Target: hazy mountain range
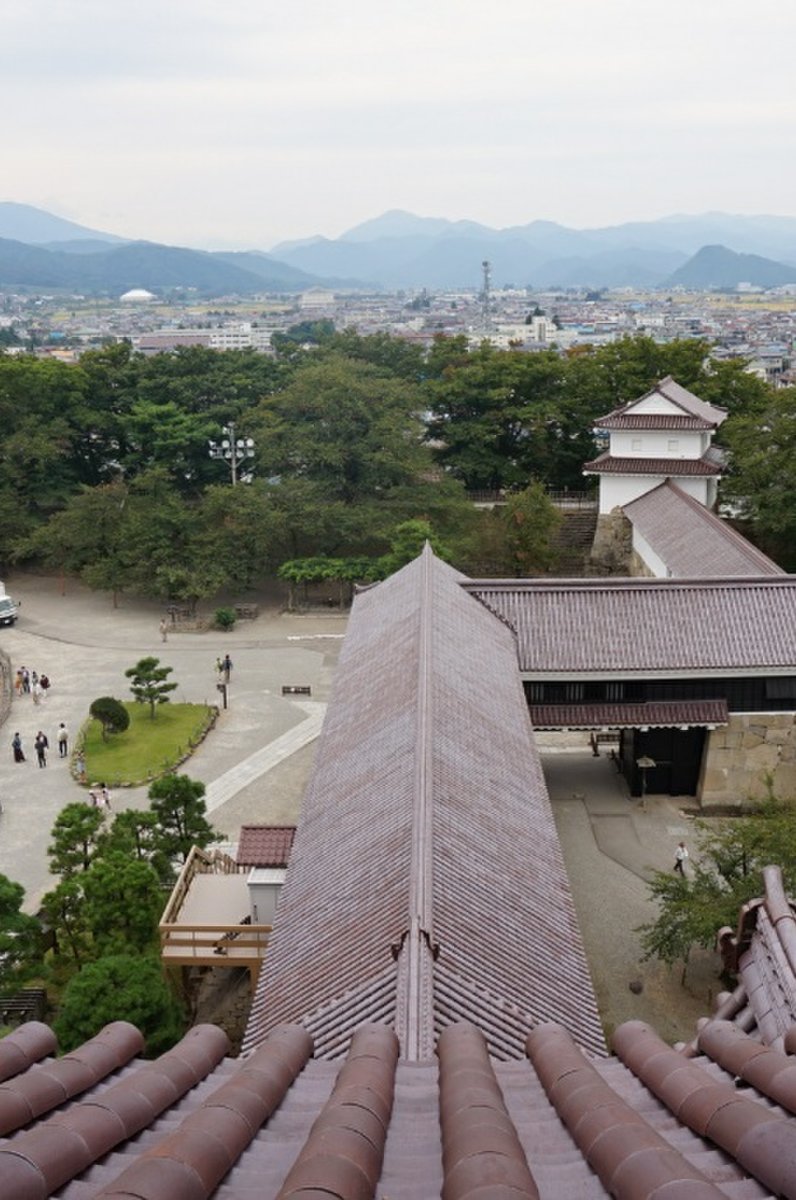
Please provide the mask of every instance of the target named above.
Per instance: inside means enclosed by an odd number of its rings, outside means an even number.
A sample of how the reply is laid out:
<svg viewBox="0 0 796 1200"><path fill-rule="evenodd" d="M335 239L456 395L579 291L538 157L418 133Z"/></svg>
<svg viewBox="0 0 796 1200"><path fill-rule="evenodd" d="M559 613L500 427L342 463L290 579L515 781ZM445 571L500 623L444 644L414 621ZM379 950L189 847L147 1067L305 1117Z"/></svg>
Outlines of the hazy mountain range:
<svg viewBox="0 0 796 1200"><path fill-rule="evenodd" d="M137 286L159 291L180 287L197 289L202 294L294 292L316 285L344 288L479 288L482 260L491 262L493 286L572 287L647 287L732 288L742 281L768 288L796 281L796 218L713 213L579 230L543 220L499 230L474 222L421 217L395 210L354 227L335 240L318 237L280 243L270 251L210 252L124 239L71 222L27 205L0 201L0 286L116 294Z"/></svg>

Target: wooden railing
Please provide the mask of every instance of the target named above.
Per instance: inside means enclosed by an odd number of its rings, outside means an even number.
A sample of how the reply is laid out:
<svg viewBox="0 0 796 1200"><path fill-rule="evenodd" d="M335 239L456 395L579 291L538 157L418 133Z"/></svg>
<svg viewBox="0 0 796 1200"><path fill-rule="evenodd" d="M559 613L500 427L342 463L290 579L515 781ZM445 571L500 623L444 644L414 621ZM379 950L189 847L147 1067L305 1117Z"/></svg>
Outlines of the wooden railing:
<svg viewBox="0 0 796 1200"><path fill-rule="evenodd" d="M181 924L164 922L160 924L161 955L164 960L190 959L198 962L203 960L222 965L225 958L241 965L252 960L263 959L272 929L271 925L237 924Z"/></svg>
<svg viewBox="0 0 796 1200"><path fill-rule="evenodd" d="M222 851L217 849L206 851L194 846L191 850L172 891L160 924L173 922L181 910L187 896L192 879L199 874L239 874L248 870Z"/></svg>

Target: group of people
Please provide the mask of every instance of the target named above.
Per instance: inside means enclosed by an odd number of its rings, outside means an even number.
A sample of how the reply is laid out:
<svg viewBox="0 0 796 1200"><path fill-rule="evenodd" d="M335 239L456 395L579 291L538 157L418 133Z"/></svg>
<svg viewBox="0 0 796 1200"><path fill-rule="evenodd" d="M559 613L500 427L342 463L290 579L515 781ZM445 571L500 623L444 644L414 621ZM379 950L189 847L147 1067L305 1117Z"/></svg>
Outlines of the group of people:
<svg viewBox="0 0 796 1200"><path fill-rule="evenodd" d="M44 673L40 675L34 670L30 670L24 666L17 668L14 685L17 695L32 695L33 702L37 704L46 697L51 686L51 682L48 676Z"/></svg>
<svg viewBox="0 0 796 1200"><path fill-rule="evenodd" d="M43 731L39 729L34 740L34 748L36 752L39 767L47 767L47 753L49 749L49 739ZM56 739L60 758L68 758L68 730L65 723L60 722L56 735ZM14 760L18 763L27 761L20 732L15 732L11 742Z"/></svg>
<svg viewBox="0 0 796 1200"><path fill-rule="evenodd" d="M109 790L105 782L92 785L88 794L88 803L95 807L110 810L111 806L111 799Z"/></svg>

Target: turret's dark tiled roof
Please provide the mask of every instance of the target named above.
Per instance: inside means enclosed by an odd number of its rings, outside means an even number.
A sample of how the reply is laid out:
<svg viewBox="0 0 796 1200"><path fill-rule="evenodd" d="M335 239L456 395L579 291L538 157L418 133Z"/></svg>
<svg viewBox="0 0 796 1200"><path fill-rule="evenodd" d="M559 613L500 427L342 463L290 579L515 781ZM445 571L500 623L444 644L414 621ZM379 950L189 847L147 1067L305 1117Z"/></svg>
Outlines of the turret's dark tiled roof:
<svg viewBox="0 0 796 1200"><path fill-rule="evenodd" d="M659 458L631 457L616 457L607 452L584 464L583 473L589 474L650 475L668 477L716 477L722 473L722 464L713 456L707 455L698 459L666 457Z"/></svg>

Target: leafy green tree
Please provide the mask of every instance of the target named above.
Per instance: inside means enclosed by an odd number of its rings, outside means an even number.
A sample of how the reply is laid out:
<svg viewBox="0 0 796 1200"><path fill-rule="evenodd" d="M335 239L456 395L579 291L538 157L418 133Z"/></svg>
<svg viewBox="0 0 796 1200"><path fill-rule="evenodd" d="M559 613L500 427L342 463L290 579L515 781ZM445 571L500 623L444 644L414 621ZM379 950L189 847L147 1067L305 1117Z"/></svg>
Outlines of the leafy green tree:
<svg viewBox="0 0 796 1200"><path fill-rule="evenodd" d="M78 873L88 870L98 846L104 817L103 811L87 803L75 802L67 805L60 811L51 831L52 842L48 848L49 868L52 873L67 879Z"/></svg>
<svg viewBox="0 0 796 1200"><path fill-rule="evenodd" d="M719 929L725 926L736 927L740 907L763 892L762 869L772 863L781 865L786 889L791 893L796 885L796 800L782 800L770 795L747 815L719 821L697 821L697 852L691 854L689 875L684 878L669 872L656 872L650 885L651 896L660 903L657 919L640 927L641 939L646 958L657 957L669 965L682 959L684 979L690 950L695 945L713 947Z"/></svg>
<svg viewBox="0 0 796 1200"><path fill-rule="evenodd" d="M129 714L123 703L112 697L98 697L90 706L90 715L101 724L103 741L107 741L109 734L124 732L129 726L130 722Z"/></svg>
<svg viewBox="0 0 796 1200"><path fill-rule="evenodd" d="M542 484L538 481L534 481L521 491L509 496L501 514L506 533L506 539L515 576L526 576L550 571L555 564L557 555L553 540L562 520L561 515L549 499Z"/></svg>
<svg viewBox="0 0 796 1200"><path fill-rule="evenodd" d="M322 484L324 498L351 504L372 496L386 497L392 488L415 481L430 464L428 452L421 444L422 427L418 415L422 406L421 396L404 381L367 362L331 355L301 365L284 391L265 399L250 424L257 444L257 460L266 477L292 477Z"/></svg>
<svg viewBox="0 0 796 1200"><path fill-rule="evenodd" d="M162 884L169 884L174 876L171 865L158 837L159 828L157 815L153 812L128 809L116 814L110 827L103 831L100 844L100 852L103 858L113 854L122 854L131 859L149 864Z"/></svg>
<svg viewBox="0 0 796 1200"><path fill-rule="evenodd" d="M158 924L166 900L155 870L147 861L128 858L118 850L97 856L83 879L84 901L84 917L91 934L96 953L100 956L115 953L129 953L151 949L156 944Z"/></svg>
<svg viewBox="0 0 796 1200"><path fill-rule="evenodd" d="M722 428L722 439L730 450L729 470L721 485L721 496L730 506L737 518L749 524L752 535L786 570L796 570L796 506L793 501L796 490L796 387L769 390L761 400L751 408L733 413Z"/></svg>
<svg viewBox="0 0 796 1200"><path fill-rule="evenodd" d="M564 403L565 363L554 350L534 354L500 350L486 343L427 385L431 415L426 428L437 461L472 490L491 490L523 485L533 474L557 486L565 486L573 476L573 459L577 458L577 477L588 455L590 428L585 428L586 441L579 443L584 430L575 425Z"/></svg>
<svg viewBox="0 0 796 1200"><path fill-rule="evenodd" d="M63 879L43 897L41 904L42 920L47 930L53 935L55 960L68 963L73 970L92 958L93 948L84 909L83 875L71 874Z"/></svg>
<svg viewBox="0 0 796 1200"><path fill-rule="evenodd" d="M41 928L37 920L21 912L25 894L23 886L0 874L0 991L11 989L18 985L21 969L24 963L34 958L40 940Z"/></svg>
<svg viewBox="0 0 796 1200"><path fill-rule="evenodd" d="M434 532L430 522L420 519L415 519L398 524L393 533L390 552L381 558L379 564L383 577L391 574L416 558L422 551L428 541L436 555L446 561L450 561L451 551Z"/></svg>
<svg viewBox="0 0 796 1200"><path fill-rule="evenodd" d="M183 1033L183 1015L163 976L162 967L157 957L138 954L117 954L87 964L71 979L63 995L60 1011L54 1025L60 1046L68 1052L97 1034L105 1024L118 1020L128 1020L138 1027L146 1039L147 1053L153 1058L173 1046Z"/></svg>
<svg viewBox="0 0 796 1200"><path fill-rule="evenodd" d="M150 708L150 717L154 719L158 705L169 702L169 693L177 689L178 683L167 681L174 668L161 666L158 657L148 656L139 660L137 664L125 671L125 676L132 680L130 689L138 703L147 703Z"/></svg>
<svg viewBox="0 0 796 1200"><path fill-rule="evenodd" d="M223 836L207 821L204 797L206 785L185 775L168 774L153 782L148 793L152 811L157 819L157 843L160 849L169 860L178 859L185 863L193 845L203 848L218 840Z"/></svg>

